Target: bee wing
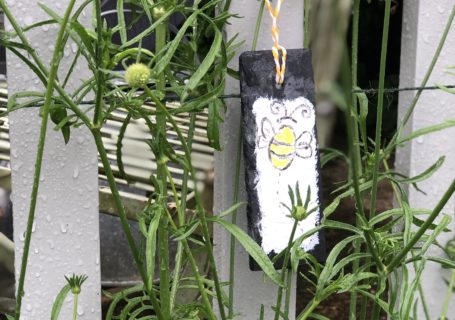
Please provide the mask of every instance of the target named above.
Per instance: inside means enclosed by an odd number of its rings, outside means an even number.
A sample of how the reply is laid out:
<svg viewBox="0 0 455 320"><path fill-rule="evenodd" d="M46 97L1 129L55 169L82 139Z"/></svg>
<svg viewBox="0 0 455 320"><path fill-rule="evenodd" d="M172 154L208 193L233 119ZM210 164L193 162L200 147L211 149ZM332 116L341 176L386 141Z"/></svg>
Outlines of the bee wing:
<svg viewBox="0 0 455 320"><path fill-rule="evenodd" d="M267 118L263 118L261 122L261 134L258 138L257 142L258 148L266 148L275 134L275 131L271 121Z"/></svg>
<svg viewBox="0 0 455 320"><path fill-rule="evenodd" d="M283 102L277 101L273 101L270 107L271 108L271 112L275 115L283 116L287 116L287 111L286 107Z"/></svg>
<svg viewBox="0 0 455 320"><path fill-rule="evenodd" d="M313 112L313 108L309 105L306 103L302 103L301 105L297 106L291 114L291 117L294 118L297 116L301 115L304 118L310 118Z"/></svg>
<svg viewBox="0 0 455 320"><path fill-rule="evenodd" d="M263 118L261 124L261 132L263 137L266 138L271 138L275 135L275 131L272 122L267 118Z"/></svg>
<svg viewBox="0 0 455 320"><path fill-rule="evenodd" d="M310 132L306 131L305 131L297 138L296 143L296 155L304 159L309 158L313 155L313 149L311 145L313 140L313 136Z"/></svg>

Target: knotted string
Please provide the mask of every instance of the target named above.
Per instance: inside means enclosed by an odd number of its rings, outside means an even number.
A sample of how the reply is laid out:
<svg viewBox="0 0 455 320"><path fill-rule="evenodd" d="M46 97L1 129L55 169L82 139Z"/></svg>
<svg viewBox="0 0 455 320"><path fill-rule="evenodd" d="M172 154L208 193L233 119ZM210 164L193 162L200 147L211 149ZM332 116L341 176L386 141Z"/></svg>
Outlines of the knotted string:
<svg viewBox="0 0 455 320"><path fill-rule="evenodd" d="M284 80L285 73L286 67L286 58L287 52L285 48L279 44L279 40L278 17L280 12L281 6L284 0L276 0L277 2L275 8L273 8L269 0L264 0L269 12L272 19L272 36L274 44L272 50L273 55L276 67L276 83L279 85L283 84ZM280 51L281 53L281 61L280 58Z"/></svg>

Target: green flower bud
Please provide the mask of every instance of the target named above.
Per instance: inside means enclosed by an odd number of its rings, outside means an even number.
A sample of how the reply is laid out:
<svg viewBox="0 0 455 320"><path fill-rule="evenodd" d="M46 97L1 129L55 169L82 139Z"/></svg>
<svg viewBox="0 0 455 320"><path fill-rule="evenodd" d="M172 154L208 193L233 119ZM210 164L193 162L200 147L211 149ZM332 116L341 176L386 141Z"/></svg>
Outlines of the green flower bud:
<svg viewBox="0 0 455 320"><path fill-rule="evenodd" d="M149 67L144 64L140 63L135 63L131 65L126 69L125 78L126 83L132 87L136 88L143 87L145 86L150 78L151 74L151 71Z"/></svg>
<svg viewBox="0 0 455 320"><path fill-rule="evenodd" d="M306 218L307 214L307 210L302 206L296 206L298 207L294 207L292 211L292 216L295 220L300 221L304 220Z"/></svg>
<svg viewBox="0 0 455 320"><path fill-rule="evenodd" d="M72 294L77 295L78 293L79 295L81 291L81 287L79 286L73 286L75 287L71 287L71 290Z"/></svg>
<svg viewBox="0 0 455 320"><path fill-rule="evenodd" d="M83 283L87 280L87 276L85 275L80 275L78 276L74 274L70 277L65 277L71 289L72 294L75 295L79 295L81 292L81 287Z"/></svg>
<svg viewBox="0 0 455 320"><path fill-rule="evenodd" d="M167 10L164 6L160 5L161 6L157 6L152 9L152 15L155 20L157 20L161 18L167 11Z"/></svg>

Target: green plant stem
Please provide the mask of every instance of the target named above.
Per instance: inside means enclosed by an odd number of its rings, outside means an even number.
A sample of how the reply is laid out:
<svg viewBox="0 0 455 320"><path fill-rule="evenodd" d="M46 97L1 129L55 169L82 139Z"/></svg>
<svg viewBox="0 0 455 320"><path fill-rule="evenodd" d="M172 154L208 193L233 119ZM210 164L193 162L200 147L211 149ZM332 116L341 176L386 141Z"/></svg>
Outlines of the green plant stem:
<svg viewBox="0 0 455 320"><path fill-rule="evenodd" d="M359 10L360 0L354 0L353 5L352 39L351 58L351 74L352 90L357 86L358 60L358 43L359 21ZM349 320L356 320L357 296L357 292L353 291L350 298L349 313ZM359 143L359 134L357 128L354 132L354 136L356 143L354 144L355 150L355 155L357 158L357 163L361 164L361 159ZM353 92L352 97L353 111L358 114L357 98ZM354 253L356 254L360 252L360 247L361 243L359 239L354 242ZM358 270L360 261L356 259L353 264L353 273L355 274ZM362 176L362 167L360 164L357 168L358 172L358 176ZM360 222L358 218L356 218L356 226L359 227Z"/></svg>
<svg viewBox="0 0 455 320"><path fill-rule="evenodd" d="M97 59L96 82L96 91L94 117L93 124L94 122L95 127L101 127L103 116L103 109L104 101L103 103L104 87L104 73L102 69L104 68L103 43L103 32L101 12L101 0L95 0L94 3L95 11L97 26Z"/></svg>
<svg viewBox="0 0 455 320"><path fill-rule="evenodd" d="M183 254L183 246L182 242L178 242L177 247L177 251L175 261L172 283L170 294L170 306L171 314L175 304L176 295L179 284L180 278L180 271L182 263ZM178 196L172 176L170 172L166 166L166 172L172 191L176 205L176 210L178 217L179 223L179 227L183 227L182 220L183 213L179 204L179 200ZM173 221L170 218L169 221Z"/></svg>
<svg viewBox="0 0 455 320"><path fill-rule="evenodd" d="M142 258L133 237L126 213L122 203L118 188L115 179L107 154L103 144L100 130L96 128L90 128L101 160L114 201L123 230L134 259L135 263L155 311L158 317L162 317L161 310L153 288L149 287L144 267Z"/></svg>
<svg viewBox="0 0 455 320"><path fill-rule="evenodd" d="M158 231L160 277L160 299L162 312L165 319L169 319L171 314L170 307L170 290L169 267L169 237L168 226L169 224L167 215L163 215L160 221L160 226ZM160 199L161 205L165 207L167 206L167 185L166 164L165 160L158 157L164 157L164 155L156 155L157 159L157 179L161 182ZM156 52L160 52L166 46L167 30L167 23L162 22L156 29L155 48ZM164 139L166 136L166 116L162 113L157 113L156 117L157 133L158 139ZM158 77L156 84L157 90L164 91L166 87L166 81L165 72L162 72Z"/></svg>
<svg viewBox="0 0 455 320"><path fill-rule="evenodd" d="M345 117L347 132L347 137L350 163L351 165L350 172L352 175L352 183L354 191L354 196L358 212L357 216L360 220L360 223L365 226L369 223L366 221L362 195L360 191L359 182L360 178L359 175L361 165L355 153L355 145L358 145L359 141L355 137L354 131L357 127L356 122L352 115L353 113L351 101L351 95L347 93L346 98L348 101L347 106L348 106L344 113ZM373 244L376 243L375 233L369 228L364 228L363 233L368 250L380 270L384 270L384 265L379 257L375 247ZM341 75L343 87L345 92L350 92L351 88L350 72L346 71L349 62L347 56L347 49L344 50L342 65L345 67L342 70Z"/></svg>
<svg viewBox="0 0 455 320"><path fill-rule="evenodd" d="M428 309L425 297L421 283L419 281L418 287L418 291L421 298L421 302L422 306L425 316L426 320L430 320L431 318ZM402 208L404 207L403 202L401 195L401 194L397 189L396 185L393 183L391 183L394 195L399 207ZM384 159L383 162L384 167L387 173L391 170L390 169L386 159ZM413 264L414 270L417 270L417 266L415 261L413 261ZM390 284L391 279L389 278L388 280Z"/></svg>
<svg viewBox="0 0 455 320"><path fill-rule="evenodd" d="M434 221L447 203L455 191L455 178L451 184L430 215L421 226L410 240L400 252L393 259L387 266L386 270L388 273L392 272L394 268L401 264L403 259L417 242L418 242Z"/></svg>
<svg viewBox="0 0 455 320"><path fill-rule="evenodd" d="M304 0L304 48L309 48L310 46L310 17L311 1L309 0Z"/></svg>
<svg viewBox="0 0 455 320"><path fill-rule="evenodd" d="M235 237L231 234L230 238L230 242L229 279L229 304L228 317L229 319L233 318L234 314L234 294L235 272L235 254L236 242ZM239 200L240 180L240 173L242 153L243 137L243 128L241 120L240 123L239 132L237 144L236 161L236 168L234 182L234 186L233 205L237 204ZM237 209L231 214L231 223L236 225L237 217Z"/></svg>
<svg viewBox="0 0 455 320"><path fill-rule="evenodd" d="M202 206L199 192L196 187L194 191L196 200L196 211L201 222L201 227L204 239L204 243L207 253L215 287L217 301L221 318L221 319L226 320L226 315L223 303L223 297L221 287L214 257L210 234L204 208ZM194 168L191 162L191 153L184 137L175 120L166 108L149 88L145 86L144 91L152 100L161 111L165 114L178 136L183 148L191 176L195 183L196 176Z"/></svg>
<svg viewBox="0 0 455 320"><path fill-rule="evenodd" d="M189 262L192 269L194 273L198 287L200 291L204 305L211 319L217 319L213 313L213 309L208 298L204 284L202 279L196 262L189 246L186 238L180 241L179 244L182 243L185 253L188 257ZM166 167L168 179L169 179L175 200L179 198L178 197L174 182L171 174L167 167ZM178 229L173 220L171 218L169 221L172 228L176 232ZM178 210L181 210L181 206ZM179 270L176 267L175 270Z"/></svg>
<svg viewBox="0 0 455 320"><path fill-rule="evenodd" d="M107 154L102 141L102 137L100 131L94 127L91 131L95 141L98 151L108 182L110 188L114 199L115 205L118 211L120 220L135 261L137 267L140 274L143 279L146 279L142 259L133 237L131 231L125 211L120 199L121 199L115 180L115 177L112 171Z"/></svg>
<svg viewBox="0 0 455 320"><path fill-rule="evenodd" d="M39 136L34 175L29 211L25 236L21 266L18 282L15 315L15 319L19 320L20 318L22 299L24 295L24 286L31 240L33 226L35 215L42 163L50 108L52 103L52 99L54 88L53 84L57 76L58 69L61 59L60 51L64 44L63 39L65 33L65 29L69 19L72 10L75 4L75 0L71 0L68 5L63 18L62 24L57 35L54 52L51 62L51 66L45 97L44 104L41 111L42 118Z"/></svg>
<svg viewBox="0 0 455 320"><path fill-rule="evenodd" d="M260 31L262 23L263 14L264 12L265 2L262 0L260 2L258 14L256 21L255 29L253 38L252 47L252 51L255 51L257 47L257 44Z"/></svg>
<svg viewBox="0 0 455 320"><path fill-rule="evenodd" d="M287 277L286 284L285 300L284 316L287 318L289 316L290 298L291 294L292 278L293 273L292 272L288 272L286 276Z"/></svg>
<svg viewBox="0 0 455 320"><path fill-rule="evenodd" d="M288 245L285 250L281 275L281 283L284 283L287 278L289 271L288 264L290 252L291 247L294 240L295 233L298 225L298 220L295 220L293 226L290 237L288 243ZM279 319L281 310L282 296L283 292L283 287L279 285L278 289L274 320L278 320ZM286 292L290 290L291 288L287 286L286 287ZM289 306L285 306L285 307L288 311Z"/></svg>
<svg viewBox="0 0 455 320"><path fill-rule="evenodd" d="M372 184L369 214L370 218L376 215L376 211L377 191L378 187L379 167L381 160L382 127L384 100L385 76L387 61L387 55L389 31L391 6L391 0L386 0L385 3L383 30L381 48L380 68L379 75L378 97L376 117L375 139L374 152L374 164L372 174ZM379 306L375 303L373 308L372 319L375 319L379 317L380 310ZM362 306L362 314L363 320L366 313L366 302L363 301Z"/></svg>
<svg viewBox="0 0 455 320"><path fill-rule="evenodd" d="M375 303L374 302L373 307L371 314L371 319L374 320L379 320L381 311L381 309L379 305L380 304Z"/></svg>
<svg viewBox="0 0 455 320"><path fill-rule="evenodd" d="M381 161L381 139L383 114L384 98L384 89L387 55L389 28L391 4L391 0L386 0L384 19L380 65L379 84L378 93L377 114L375 136L374 165L372 179L371 201L370 212L370 217L374 216L376 211L377 189L378 184L379 168Z"/></svg>
<svg viewBox="0 0 455 320"><path fill-rule="evenodd" d="M73 297L73 320L77 320L77 313L78 299L79 294L78 296L78 294L74 294Z"/></svg>
<svg viewBox="0 0 455 320"><path fill-rule="evenodd" d="M448 287L446 296L444 302L440 318L440 320L447 320L447 316L450 303L452 297L455 284L455 269L453 270L452 270L450 282Z"/></svg>
<svg viewBox="0 0 455 320"><path fill-rule="evenodd" d="M183 245L180 241L177 246L177 252L175 262L174 272L174 276L172 281L171 294L170 301L171 299L171 304L170 308L172 313L172 311L175 305L175 300L178 287L180 279L180 270L182 263L183 257L182 252L184 249ZM184 167L184 171L182 181L182 188L181 192L180 205L177 211L178 213L178 217L179 227L183 226L185 223L186 201L188 192L188 169ZM187 140L191 152L193 139L195 124L196 116L193 112L190 117L190 121ZM167 170L167 175L170 182L171 182L171 186L174 184L169 170ZM179 204L179 199L175 190L174 195L176 204ZM175 188L173 186L173 191Z"/></svg>
<svg viewBox="0 0 455 320"><path fill-rule="evenodd" d="M305 320L309 318L315 309L319 304L319 303L320 302L313 298L304 310L297 318L297 320Z"/></svg>

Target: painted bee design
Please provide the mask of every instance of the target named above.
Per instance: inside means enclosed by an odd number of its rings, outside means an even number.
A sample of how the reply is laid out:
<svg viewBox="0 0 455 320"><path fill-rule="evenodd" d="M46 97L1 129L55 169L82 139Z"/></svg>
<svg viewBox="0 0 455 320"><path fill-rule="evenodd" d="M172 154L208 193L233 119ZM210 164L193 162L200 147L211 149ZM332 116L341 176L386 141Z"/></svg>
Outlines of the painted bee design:
<svg viewBox="0 0 455 320"><path fill-rule="evenodd" d="M273 101L270 107L272 114L278 118L275 126L269 118L265 117L261 120L258 136L257 146L261 149L268 148L269 159L274 168L283 171L290 167L296 156L305 159L312 157L313 153L312 143L313 139L313 135L308 131L299 132L296 117L310 118L312 114L313 110L310 105L304 104L300 105L294 109L290 114L286 105L279 101Z"/></svg>

